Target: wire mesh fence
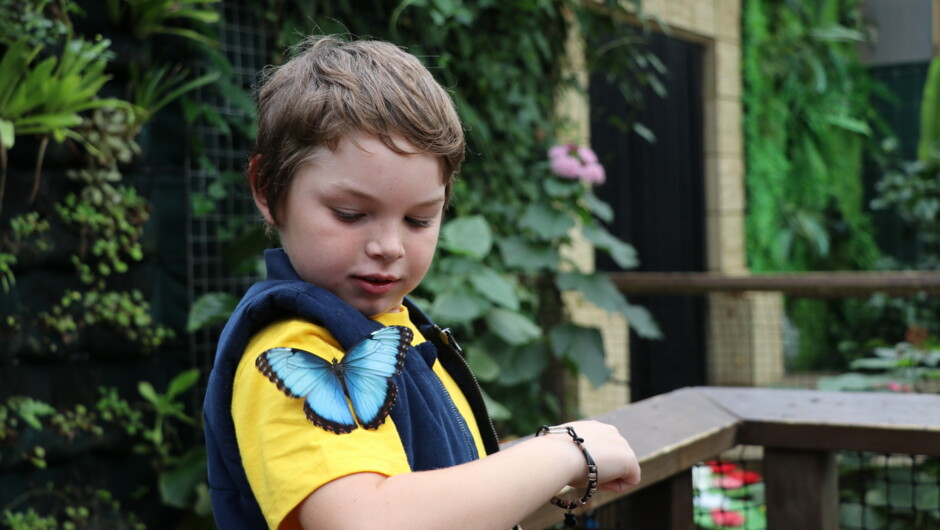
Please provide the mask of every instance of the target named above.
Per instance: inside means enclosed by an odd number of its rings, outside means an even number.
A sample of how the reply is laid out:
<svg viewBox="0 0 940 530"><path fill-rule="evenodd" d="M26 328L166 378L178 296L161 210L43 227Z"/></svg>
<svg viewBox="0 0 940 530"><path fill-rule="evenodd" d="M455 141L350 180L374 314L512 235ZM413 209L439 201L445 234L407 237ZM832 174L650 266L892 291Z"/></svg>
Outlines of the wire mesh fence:
<svg viewBox="0 0 940 530"><path fill-rule="evenodd" d="M258 277L248 274L235 272L226 261L226 246L234 236L234 227L247 225L244 219L257 215L244 181L244 172L251 141L228 123L249 122L248 111L215 86L209 86L198 90L195 97L203 115L195 124L190 132L198 139L199 149L193 153L186 174L190 199L200 197L211 203L200 208L189 205L188 261L190 306L199 296L212 292L227 292L240 295ZM269 43L264 24L258 24L257 15L246 2L226 1L221 3L224 23L219 32L219 48L231 67L231 83L245 91L254 86L259 73L269 62ZM202 330L189 335L193 366L210 368L219 330L215 328Z"/></svg>

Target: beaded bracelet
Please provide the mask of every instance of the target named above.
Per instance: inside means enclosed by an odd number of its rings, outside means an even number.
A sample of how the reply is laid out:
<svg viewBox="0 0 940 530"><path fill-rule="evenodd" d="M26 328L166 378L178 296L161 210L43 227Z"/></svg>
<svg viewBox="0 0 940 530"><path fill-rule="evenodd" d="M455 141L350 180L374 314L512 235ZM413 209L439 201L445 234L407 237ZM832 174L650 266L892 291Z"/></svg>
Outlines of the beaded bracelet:
<svg viewBox="0 0 940 530"><path fill-rule="evenodd" d="M581 451L585 459L588 470L588 481L585 493L582 497L576 500L564 500L554 495L550 500L551 503L568 511L565 515L565 527L574 528L577 522L576 516L572 512L572 510L586 504L591 497L596 493L598 473L597 472L597 467L591 455L583 445L584 440L577 435L573 427L568 426L566 427L559 426L551 427L543 424L535 434L536 437L546 434L560 434L567 433Z"/></svg>

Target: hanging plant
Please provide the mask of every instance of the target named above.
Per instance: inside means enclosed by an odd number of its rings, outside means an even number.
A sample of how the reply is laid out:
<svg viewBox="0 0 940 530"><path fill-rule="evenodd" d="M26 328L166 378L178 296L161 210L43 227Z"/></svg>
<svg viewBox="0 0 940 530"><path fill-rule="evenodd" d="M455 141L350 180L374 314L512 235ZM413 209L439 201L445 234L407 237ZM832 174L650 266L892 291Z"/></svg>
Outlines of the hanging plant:
<svg viewBox="0 0 940 530"><path fill-rule="evenodd" d="M61 55L53 55L34 63L43 46L31 46L25 37L8 47L0 62L0 78L6 81L0 88L0 209L2 205L7 175L7 151L14 146L16 136L37 135L40 140L35 166L34 181L28 200L31 204L38 192L43 160L50 138L60 143L70 139L86 145L86 139L75 130L82 122L81 112L98 108L130 108L127 102L114 98L98 98L99 91L110 77L106 72L108 40L91 43L79 38L70 38L63 47Z"/></svg>

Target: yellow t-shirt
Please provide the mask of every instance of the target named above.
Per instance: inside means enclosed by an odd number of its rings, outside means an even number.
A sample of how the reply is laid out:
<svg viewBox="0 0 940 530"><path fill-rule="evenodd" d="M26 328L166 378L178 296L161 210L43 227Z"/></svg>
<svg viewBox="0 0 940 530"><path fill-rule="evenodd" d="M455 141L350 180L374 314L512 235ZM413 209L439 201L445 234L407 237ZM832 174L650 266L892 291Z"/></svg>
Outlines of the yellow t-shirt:
<svg viewBox="0 0 940 530"><path fill-rule="evenodd" d="M410 472L408 460L391 416L376 431L358 428L347 434L338 435L317 427L307 419L303 410L304 400L288 397L254 366L257 357L266 350L276 347L293 347L313 353L328 360L342 358L344 352L326 329L301 319L286 319L274 323L257 332L248 343L235 374L232 403L232 412L239 449L248 480L270 528L290 529L299 528L299 521L288 515L317 488L338 478L360 472L373 472L388 476ZM433 368L470 429L480 456L486 454L475 418L465 397L449 374L436 360ZM426 341L411 322L406 308L402 306L398 313L386 313L374 319L382 324L406 326L414 332L413 346Z"/></svg>

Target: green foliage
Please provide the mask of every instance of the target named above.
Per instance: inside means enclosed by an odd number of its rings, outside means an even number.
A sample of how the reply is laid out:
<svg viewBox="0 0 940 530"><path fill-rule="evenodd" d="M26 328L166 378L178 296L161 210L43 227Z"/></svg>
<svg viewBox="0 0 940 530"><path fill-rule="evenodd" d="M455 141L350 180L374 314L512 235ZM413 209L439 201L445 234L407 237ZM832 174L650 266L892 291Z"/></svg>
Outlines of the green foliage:
<svg viewBox="0 0 940 530"><path fill-rule="evenodd" d="M745 114L744 123L748 194L747 229L748 261L754 271L837 270L870 268L879 255L862 208L861 159L862 149L870 139L874 113L869 98L873 88L858 60L857 44L864 40L858 0L840 0L784 2L764 0L744 1L743 69Z"/></svg>
<svg viewBox="0 0 940 530"><path fill-rule="evenodd" d="M871 203L874 209L895 211L910 232L917 233L917 262L908 265L921 270L940 270L940 151L930 151L923 160L897 162L888 168L876 184L877 196Z"/></svg>
<svg viewBox="0 0 940 530"><path fill-rule="evenodd" d="M195 301L188 314L187 331L192 332L204 327L224 324L234 310L238 303L239 298L233 295L226 293L209 293L202 296Z"/></svg>
<svg viewBox="0 0 940 530"><path fill-rule="evenodd" d="M138 383L138 391L154 414L154 428L142 430L143 438L150 442L152 450L158 455L161 467L171 462L172 457L171 452L176 445L171 440L176 434L174 423L169 420L175 420L188 424L192 424L194 420L185 413L185 404L177 399L198 381L200 375L198 369L190 369L179 374L171 380L165 393L161 394L156 391L150 382L142 381Z"/></svg>
<svg viewBox="0 0 940 530"><path fill-rule="evenodd" d="M898 154L896 139L889 138L882 143L881 148L872 152L877 156L882 175L875 185L876 197L870 202L873 210L888 210L897 215L906 231L916 236L914 254L910 259L884 258L879 266L886 269L940 270L940 159L938 113L940 106L940 61L934 60L929 67L923 93L920 129L921 133L917 159L912 161L902 159ZM934 335L940 332L940 325L937 317L940 313L940 302L934 297L921 294L903 298L872 297L867 303L867 310L874 314L865 330L868 334L857 333L852 336L857 340L867 337L878 337L892 344L897 338L890 334L891 328L883 332L885 326L893 326L893 330L906 329L914 327L921 328Z"/></svg>
<svg viewBox="0 0 940 530"><path fill-rule="evenodd" d="M12 504L17 504L36 499L42 499L41 504L52 512L44 516L31 506L19 512L8 506L4 511L0 523L11 530L73 530L103 528L119 528L131 530L143 530L147 527L139 521L135 515L124 510L119 502L108 491L99 489L72 487L59 488L49 482L45 487L29 490Z"/></svg>
<svg viewBox="0 0 940 530"><path fill-rule="evenodd" d="M141 74L137 65L133 63L130 67L131 76L132 100L141 113L141 121L146 122L151 116L170 103L187 93L214 82L220 78L221 73L217 71L212 71L195 78L190 78L188 69L177 66L172 69L168 64L148 70Z"/></svg>
<svg viewBox="0 0 940 530"><path fill-rule="evenodd" d="M922 99L920 127L920 136L918 148L918 159L927 165L932 159L935 163L940 157L940 56L936 56L931 62L928 71Z"/></svg>
<svg viewBox="0 0 940 530"><path fill-rule="evenodd" d="M744 137L747 193L746 236L749 267L756 272L835 270L867 270L875 266L880 254L873 238L870 220L863 208L862 153L875 145L873 125L879 123L870 100L876 89L860 63L857 45L866 38L859 0L794 1L746 0L743 4ZM800 336L800 350L791 368L810 369L845 367L843 358L831 355L839 338L846 336L847 322L840 304L805 299L787 302L788 315Z"/></svg>
<svg viewBox="0 0 940 530"><path fill-rule="evenodd" d="M67 136L77 137L70 129L81 122L79 112L95 108L123 106L127 103L113 98L97 98L99 91L110 76L105 73L108 58L107 49L111 42L107 40L92 43L79 38L66 40L60 56L49 56L33 66L32 62L40 50L39 46L31 49L24 38L9 47L0 66L0 71L9 82L0 95L0 107L4 119L13 125L17 134L52 134L59 143ZM13 147L9 142L5 142L5 148Z"/></svg>
<svg viewBox="0 0 940 530"><path fill-rule="evenodd" d="M901 455L887 455L876 453L844 453L840 455L839 483L847 486L840 489L841 507L840 521L844 525L899 529L915 528L920 529L940 529L940 515L935 508L940 497L940 462L935 458L925 459Z"/></svg>
<svg viewBox="0 0 940 530"><path fill-rule="evenodd" d="M921 392L940 393L940 344L925 327L909 326L906 332L904 341L893 344L880 340L868 341L865 346L871 355L856 359L850 363L849 368L853 371L836 376L821 378L818 384L821 390L885 391L900 392Z"/></svg>
<svg viewBox="0 0 940 530"><path fill-rule="evenodd" d="M21 36L26 36L30 45L53 45L62 41L72 32L69 16L80 11L76 4L57 0L0 0L0 43L11 45Z"/></svg>
<svg viewBox="0 0 940 530"><path fill-rule="evenodd" d="M116 27L128 28L134 37L141 40L156 34L169 34L174 35L209 45L216 45L215 40L206 34L205 29L186 27L188 25L211 25L219 22L220 14L209 5L219 3L221 0L104 0L105 13L112 24Z"/></svg>

